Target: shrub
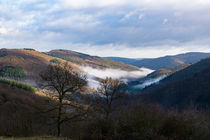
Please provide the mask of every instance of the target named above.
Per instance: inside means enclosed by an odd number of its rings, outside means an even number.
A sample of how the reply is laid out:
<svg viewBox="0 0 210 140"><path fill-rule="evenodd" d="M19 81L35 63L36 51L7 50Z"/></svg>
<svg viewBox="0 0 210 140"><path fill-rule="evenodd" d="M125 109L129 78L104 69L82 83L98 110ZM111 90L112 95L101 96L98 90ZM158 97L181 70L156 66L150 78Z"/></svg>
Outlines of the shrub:
<svg viewBox="0 0 210 140"><path fill-rule="evenodd" d="M4 57L8 55L8 53L4 51L3 51L1 52L0 53L0 57Z"/></svg>
<svg viewBox="0 0 210 140"><path fill-rule="evenodd" d="M0 72L0 74L2 77L17 78L24 78L26 76L23 68L21 67L6 66L2 68Z"/></svg>
<svg viewBox="0 0 210 140"><path fill-rule="evenodd" d="M36 51L34 50L36 49L28 48L24 48L24 50Z"/></svg>
<svg viewBox="0 0 210 140"><path fill-rule="evenodd" d="M50 61L51 63L60 64L61 62L59 60L55 59L51 59Z"/></svg>
<svg viewBox="0 0 210 140"><path fill-rule="evenodd" d="M35 88L22 82L18 82L13 80L9 80L4 78L0 78L0 83L6 84L10 86L18 88L23 89L27 91L33 92L34 93L35 92Z"/></svg>

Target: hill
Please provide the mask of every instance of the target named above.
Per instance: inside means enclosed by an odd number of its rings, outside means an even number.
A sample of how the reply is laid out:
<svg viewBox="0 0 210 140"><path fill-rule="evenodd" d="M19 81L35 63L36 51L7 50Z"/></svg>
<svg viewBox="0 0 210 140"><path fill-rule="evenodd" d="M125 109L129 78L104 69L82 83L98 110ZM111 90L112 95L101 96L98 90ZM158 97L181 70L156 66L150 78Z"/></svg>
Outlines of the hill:
<svg viewBox="0 0 210 140"><path fill-rule="evenodd" d="M44 115L40 116L39 111L41 111L41 109L45 109L47 108L43 105L48 102L48 98L41 97L33 93L20 88L12 87L6 84L0 83L0 135L3 136L25 136L34 135L34 131L36 135L42 134L46 134L47 133L46 128L48 128L46 124L46 118L44 121Z"/></svg>
<svg viewBox="0 0 210 140"><path fill-rule="evenodd" d="M126 64L119 62L114 61L107 59L96 56L92 56L85 54L79 53L74 51L66 50L53 50L47 53L48 54L52 56L61 58L76 64L84 66L89 66L94 68L103 69L108 68L115 69L119 69L129 71L135 71L140 69L136 67L131 65Z"/></svg>
<svg viewBox="0 0 210 140"><path fill-rule="evenodd" d="M140 93L142 93L141 97L150 101L159 103L168 108L172 107L176 107L180 109L182 109L190 106L191 105L196 106L200 108L208 108L210 104L210 80L209 82L210 76L210 59L205 59L184 69L179 71L172 74L166 78L159 82L159 84L155 84L145 89Z"/></svg>
<svg viewBox="0 0 210 140"><path fill-rule="evenodd" d="M136 93L138 93L140 89L141 90L148 86L153 85L151 84L157 83L161 80L170 75L187 67L191 65L185 64L178 66L174 68L168 69L163 69L157 70L153 72L142 78L141 78L128 82L128 85L126 89L131 92Z"/></svg>
<svg viewBox="0 0 210 140"><path fill-rule="evenodd" d="M1 49L0 52L0 72L1 76L5 76L8 78L22 78L25 80L29 80L28 82L32 80L34 81L38 79L40 71L44 70L48 65L56 62L64 62L64 60L54 57L48 55L41 52L36 51L31 49ZM77 65L73 65L71 62L71 64L75 69ZM22 73L22 75L19 74Z"/></svg>
<svg viewBox="0 0 210 140"><path fill-rule="evenodd" d="M125 58L111 57L107 57L107 59L109 59L120 62L123 62L127 64L133 65L139 67L144 67L155 70L164 69L168 69L173 68L180 65L187 64L192 64L197 62L201 60L202 59L210 57L210 53L209 53L191 52L190 53L186 53L172 56L168 56L156 58L150 59L133 59Z"/></svg>
<svg viewBox="0 0 210 140"><path fill-rule="evenodd" d="M202 59L210 57L210 53L204 53L194 52L190 52L192 53L178 54L180 55L171 56L167 56L158 58L150 59L145 59L137 61L131 64L140 67L144 67L149 68L155 70L166 68L166 69L171 68L184 64L192 64L197 62L201 60Z"/></svg>
<svg viewBox="0 0 210 140"><path fill-rule="evenodd" d="M100 73L103 74L105 68L117 69L116 71L119 69L124 70L125 75L127 75L126 71L138 71L139 73L144 72L137 67L122 63L121 63L106 59L95 56L92 56L75 52L63 50L57 50L51 51L48 53L44 53L31 49L0 49L0 77L4 77L5 78L18 80L34 86L38 86L36 84L40 77L39 78L39 73L42 71L50 64L64 63L67 60L69 64L73 66L73 68L77 71L81 71L85 72L84 69L88 67L79 67L82 66L88 66L95 68L94 70L97 72L98 68ZM110 73L115 73L112 71L105 71L105 75L106 74L110 75Z"/></svg>
<svg viewBox="0 0 210 140"><path fill-rule="evenodd" d="M150 79L157 78L161 76L166 75L167 76L183 69L191 65L189 64L183 64L178 66L177 66L173 68L165 69L160 69L153 72L145 77L146 79Z"/></svg>
<svg viewBox="0 0 210 140"><path fill-rule="evenodd" d="M103 58L109 59L114 61L121 62L127 64L132 64L136 62L136 61L143 60L139 58L131 58L117 57L105 57Z"/></svg>

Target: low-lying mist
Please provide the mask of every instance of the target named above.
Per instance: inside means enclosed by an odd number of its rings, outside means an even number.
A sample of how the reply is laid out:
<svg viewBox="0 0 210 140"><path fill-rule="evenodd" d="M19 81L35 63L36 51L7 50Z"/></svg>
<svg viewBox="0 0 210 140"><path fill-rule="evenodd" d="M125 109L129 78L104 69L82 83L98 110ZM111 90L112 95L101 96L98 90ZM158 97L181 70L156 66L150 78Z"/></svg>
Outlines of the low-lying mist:
<svg viewBox="0 0 210 140"><path fill-rule="evenodd" d="M91 88L96 89L99 87L99 81L98 83L97 78L101 78L103 79L107 77L110 77L121 80L125 82L129 82L127 81L133 80L144 77L153 72L153 70L145 68L140 68L139 71L126 71L118 69L103 69L105 70L93 68L92 67L82 66L81 69L85 72L87 73L87 77L88 83Z"/></svg>
<svg viewBox="0 0 210 140"><path fill-rule="evenodd" d="M151 79L145 81L141 84L133 86L135 89L144 89L144 88L156 83L157 83L168 76L164 75L157 78Z"/></svg>

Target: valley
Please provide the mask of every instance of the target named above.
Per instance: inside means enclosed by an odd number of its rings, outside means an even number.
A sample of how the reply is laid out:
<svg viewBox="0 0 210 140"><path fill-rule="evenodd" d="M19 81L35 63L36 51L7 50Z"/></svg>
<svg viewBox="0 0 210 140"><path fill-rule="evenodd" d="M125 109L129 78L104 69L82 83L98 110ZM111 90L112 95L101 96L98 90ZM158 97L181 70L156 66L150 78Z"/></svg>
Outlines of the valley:
<svg viewBox="0 0 210 140"><path fill-rule="evenodd" d="M168 119L174 117L168 111L161 111L161 109L168 109L173 110L175 108L181 111L187 110L188 107L193 106L193 115L195 114L194 109L208 112L210 99L209 92L209 80L210 58L197 60L200 54L193 63L181 64L177 66L171 65L171 67L151 70L145 67L139 67L98 57L65 50L55 50L48 52L41 52L31 49L0 49L0 72L1 76L0 85L0 123L5 125L0 126L0 135L9 136L30 136L33 134L43 136L41 135L49 134L54 136L57 131L51 129L56 128L56 122L49 126L49 123L55 121L50 116L56 117L56 108L52 109L53 106L57 106L59 99L57 94L61 90L66 91L62 88L60 88L65 80L62 73L63 69L68 65L70 69L67 73L71 71L79 77L85 75L84 88L79 92L73 89L78 86L69 87L72 92L65 97L62 102L64 117L71 117L67 119L73 120L82 119L71 124L69 121L62 123L62 135L75 139L81 136L77 134L73 135L69 135L67 130L72 130L76 128L76 132L81 132L85 135L90 135L86 129L82 130L79 125L95 130L91 125L97 125L97 127L102 127L99 122L103 121L104 117L95 119L92 119L93 115L100 114L105 115L100 111L106 105L105 100L111 99L115 101L112 107L117 109L110 112L122 114L119 116L111 113L112 118L106 123L112 122L114 118L122 119L128 121L126 118L120 116L123 115L131 119L135 119L134 117L137 112L149 122L153 119L158 122L159 117L152 118L148 117L155 115L146 108L148 107L156 114L163 115L167 115L161 122L164 127ZM189 126L190 122L185 122L179 117L185 114L176 114L175 118L190 127L198 127L196 126ZM40 86L44 84L43 80L52 80L52 83L47 83L53 88L45 88L48 86ZM108 123L109 127L114 127L120 131L121 124L113 126ZM119 99L115 94L111 95L111 91L122 94ZM131 112L132 116L127 116L123 110ZM62 68L60 72L50 73L58 68ZM80 79L73 80L69 76L70 84L75 82ZM47 70L51 70L43 75L41 73ZM210 134L208 129L205 130L206 135ZM201 118L198 120L192 120L199 122L203 120ZM52 76L43 78L49 74ZM149 129L156 126L152 126L145 129ZM160 134L166 136L165 132ZM87 117L82 116L83 112ZM57 85L51 85L55 84L57 78ZM138 110L139 106L143 110ZM158 126L158 130L163 128ZM145 110L146 114L141 113ZM119 79L119 85L116 84ZM8 127L5 130L3 126ZM97 120L97 124L93 123ZM42 129L38 128L42 125ZM90 122L83 121L83 119ZM103 91L101 88L104 86ZM16 119L13 121L14 116ZM130 133L126 131L126 134ZM184 136L180 134L180 137Z"/></svg>
<svg viewBox="0 0 210 140"><path fill-rule="evenodd" d="M210 0L0 0L0 140L210 140L210 13Z"/></svg>

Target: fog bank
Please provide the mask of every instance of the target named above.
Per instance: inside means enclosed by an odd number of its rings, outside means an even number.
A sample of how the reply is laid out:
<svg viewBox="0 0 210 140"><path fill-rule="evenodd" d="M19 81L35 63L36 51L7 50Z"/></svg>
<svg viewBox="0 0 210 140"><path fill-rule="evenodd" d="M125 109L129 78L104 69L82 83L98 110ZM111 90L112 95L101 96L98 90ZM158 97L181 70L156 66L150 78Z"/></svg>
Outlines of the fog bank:
<svg viewBox="0 0 210 140"><path fill-rule="evenodd" d="M137 89L142 89L153 84L157 83L168 76L164 75L162 76L160 76L160 77L148 80L147 80L141 84L134 86L133 87Z"/></svg>
<svg viewBox="0 0 210 140"><path fill-rule="evenodd" d="M98 83L97 78L100 78L105 79L106 77L110 77L121 80L125 82L127 82L129 80L136 79L147 76L149 74L153 72L153 70L145 68L140 68L139 71L126 71L118 69L103 69L105 70L99 69L94 69L96 68L82 66L81 68L86 74L87 72L87 77L88 83L91 88L96 89L99 87L99 81Z"/></svg>

